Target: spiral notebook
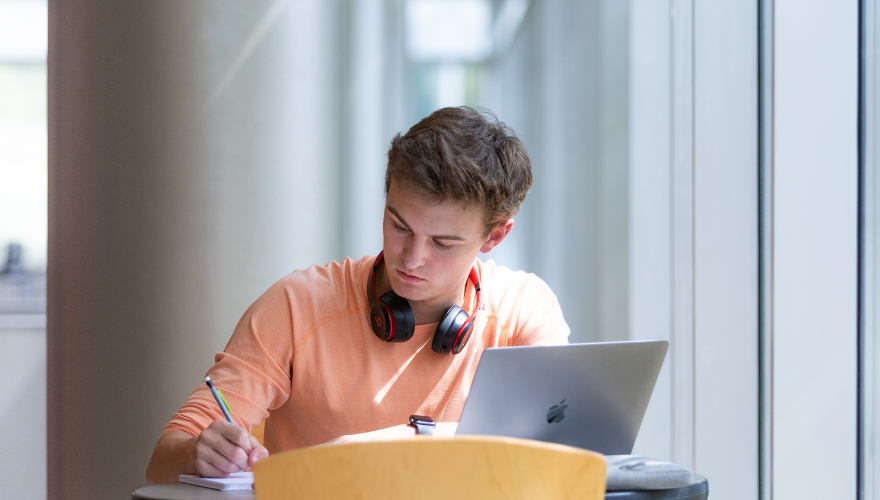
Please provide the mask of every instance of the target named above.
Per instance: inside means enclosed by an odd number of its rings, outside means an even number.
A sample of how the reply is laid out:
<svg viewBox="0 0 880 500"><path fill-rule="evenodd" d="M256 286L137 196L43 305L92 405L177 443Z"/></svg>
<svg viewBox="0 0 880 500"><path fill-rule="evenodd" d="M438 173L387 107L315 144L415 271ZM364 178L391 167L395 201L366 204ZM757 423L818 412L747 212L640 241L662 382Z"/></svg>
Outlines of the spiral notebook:
<svg viewBox="0 0 880 500"><path fill-rule="evenodd" d="M208 478L195 475L179 475L180 482L223 491L247 490L252 489L254 480L253 472L240 472L230 474L228 478Z"/></svg>

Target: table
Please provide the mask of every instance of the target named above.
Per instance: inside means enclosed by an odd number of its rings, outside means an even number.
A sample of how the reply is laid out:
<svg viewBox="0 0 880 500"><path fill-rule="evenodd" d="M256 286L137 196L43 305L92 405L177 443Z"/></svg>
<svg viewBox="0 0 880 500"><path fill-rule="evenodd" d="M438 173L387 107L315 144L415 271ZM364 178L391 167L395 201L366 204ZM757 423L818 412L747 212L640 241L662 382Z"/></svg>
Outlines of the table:
<svg viewBox="0 0 880 500"><path fill-rule="evenodd" d="M143 487L135 491L132 495L132 500L224 500L228 499L247 500L256 500L254 490L247 490L231 491L225 492L188 484L182 483L167 483Z"/></svg>
<svg viewBox="0 0 880 500"><path fill-rule="evenodd" d="M132 494L132 500L224 500L228 499L249 500L255 500L255 493L251 490L224 492L182 483L167 483L140 488ZM636 491L627 492L625 491L607 492L605 496L605 500L665 500L669 499L684 500L706 500L708 496L708 483L705 477L697 476L697 482L689 486L672 490Z"/></svg>
<svg viewBox="0 0 880 500"><path fill-rule="evenodd" d="M606 492L605 496L605 500L708 500L708 482L706 478L695 474L695 482L685 487L661 490L621 491Z"/></svg>

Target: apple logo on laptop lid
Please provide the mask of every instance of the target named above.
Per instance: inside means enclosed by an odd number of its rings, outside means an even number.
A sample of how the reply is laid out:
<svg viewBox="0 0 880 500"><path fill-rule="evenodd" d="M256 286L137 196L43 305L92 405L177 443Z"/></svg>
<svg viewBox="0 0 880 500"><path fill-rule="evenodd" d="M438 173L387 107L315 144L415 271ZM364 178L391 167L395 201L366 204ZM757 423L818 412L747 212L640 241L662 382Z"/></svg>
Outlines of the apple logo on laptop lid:
<svg viewBox="0 0 880 500"><path fill-rule="evenodd" d="M558 423L562 421L565 417L564 412L568 405L564 404L567 399L563 399L559 404L553 406L548 410L547 415L547 423Z"/></svg>

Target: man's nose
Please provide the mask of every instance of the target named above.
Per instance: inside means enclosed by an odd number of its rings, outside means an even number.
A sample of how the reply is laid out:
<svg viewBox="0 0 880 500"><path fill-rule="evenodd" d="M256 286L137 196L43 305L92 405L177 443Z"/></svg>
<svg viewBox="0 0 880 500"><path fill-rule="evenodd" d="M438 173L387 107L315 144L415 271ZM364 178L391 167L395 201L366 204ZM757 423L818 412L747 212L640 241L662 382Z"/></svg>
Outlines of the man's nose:
<svg viewBox="0 0 880 500"><path fill-rule="evenodd" d="M412 238L405 247L403 253L403 261L405 266L410 270L414 270L422 266L426 258L428 249L426 240L416 238Z"/></svg>

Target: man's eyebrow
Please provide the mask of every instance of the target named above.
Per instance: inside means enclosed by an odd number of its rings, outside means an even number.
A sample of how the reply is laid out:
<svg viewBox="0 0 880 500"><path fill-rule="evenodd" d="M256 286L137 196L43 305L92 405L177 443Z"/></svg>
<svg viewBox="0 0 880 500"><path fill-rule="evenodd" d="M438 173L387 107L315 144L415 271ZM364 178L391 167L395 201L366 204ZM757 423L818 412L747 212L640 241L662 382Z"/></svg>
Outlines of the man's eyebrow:
<svg viewBox="0 0 880 500"><path fill-rule="evenodd" d="M444 240L465 241L464 237L453 235L433 235L431 239L440 240ZM396 209L386 204L386 208L405 226L409 229L409 225Z"/></svg>
<svg viewBox="0 0 880 500"><path fill-rule="evenodd" d="M388 205L386 205L386 207L390 212L396 216L403 225L409 227L404 218L400 215L398 211L392 207Z"/></svg>

